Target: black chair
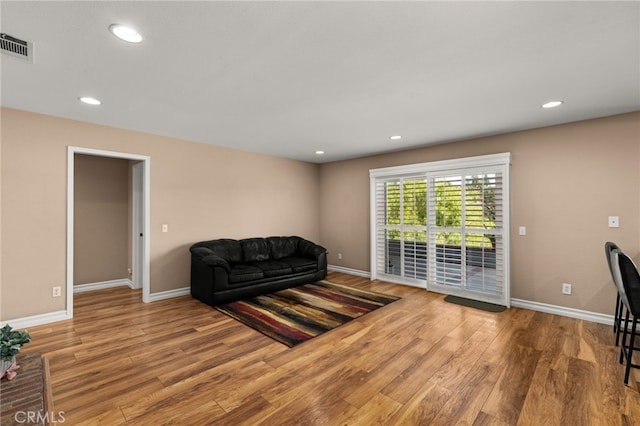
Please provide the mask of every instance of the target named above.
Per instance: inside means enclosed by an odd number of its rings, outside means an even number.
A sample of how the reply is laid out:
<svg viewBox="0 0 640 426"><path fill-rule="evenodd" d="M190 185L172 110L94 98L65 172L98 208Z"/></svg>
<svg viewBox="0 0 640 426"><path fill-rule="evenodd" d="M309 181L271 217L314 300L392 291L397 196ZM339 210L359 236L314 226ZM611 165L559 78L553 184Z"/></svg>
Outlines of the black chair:
<svg viewBox="0 0 640 426"><path fill-rule="evenodd" d="M636 347L637 324L640 317L640 275L632 259L622 252L614 249L612 252L613 257L612 261L617 260L617 263L624 291L620 296L627 310L623 327L623 337L621 346L620 363L626 362L624 383L628 385L629 376L631 367L640 368L640 364L633 364L633 355L634 351L640 351L640 347ZM629 326L630 316L632 316L631 323L631 329L629 332ZM627 336L631 337L627 346ZM614 266L614 271L617 272Z"/></svg>
<svg viewBox="0 0 640 426"><path fill-rule="evenodd" d="M613 330L616 335L615 345L618 346L621 333L621 326L623 319L624 304L621 299L619 290L622 286L621 282L616 282L619 277L614 276L614 269L612 265L612 250L620 250L616 244L612 242L605 242L605 254L608 265L613 281L617 288L616 297L615 315L614 318Z"/></svg>

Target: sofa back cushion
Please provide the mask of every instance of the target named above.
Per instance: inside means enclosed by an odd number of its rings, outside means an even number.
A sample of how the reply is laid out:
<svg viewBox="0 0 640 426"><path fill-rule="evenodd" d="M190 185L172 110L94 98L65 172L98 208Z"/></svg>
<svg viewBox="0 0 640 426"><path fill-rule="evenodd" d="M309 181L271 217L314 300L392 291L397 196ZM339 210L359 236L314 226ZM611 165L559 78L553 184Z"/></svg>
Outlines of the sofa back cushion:
<svg viewBox="0 0 640 426"><path fill-rule="evenodd" d="M228 262L233 264L243 262L241 245L238 240L228 239L219 239L217 240L205 241L198 244L200 246L205 247L213 251L217 255L223 258Z"/></svg>
<svg viewBox="0 0 640 426"><path fill-rule="evenodd" d="M300 238L295 236L291 237L271 237L267 238L270 247L271 255L271 259L278 260L284 258L293 256L298 250L298 243Z"/></svg>
<svg viewBox="0 0 640 426"><path fill-rule="evenodd" d="M270 248L268 243L265 238L249 238L247 239L240 240L240 244L242 248L244 262L256 262L265 261L270 259Z"/></svg>

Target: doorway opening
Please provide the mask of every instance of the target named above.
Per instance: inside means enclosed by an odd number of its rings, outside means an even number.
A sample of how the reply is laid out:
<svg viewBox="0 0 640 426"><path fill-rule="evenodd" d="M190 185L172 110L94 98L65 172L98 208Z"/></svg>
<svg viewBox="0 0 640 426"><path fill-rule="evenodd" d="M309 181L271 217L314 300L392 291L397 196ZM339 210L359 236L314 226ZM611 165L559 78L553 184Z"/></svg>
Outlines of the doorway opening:
<svg viewBox="0 0 640 426"><path fill-rule="evenodd" d="M74 272L74 227L75 155L79 154L129 160L135 163L131 166L132 186L131 190L132 198L131 210L132 218L132 256L131 260L132 268L131 280L134 288L142 288L142 298L144 303L150 302L150 240L149 236L150 224L150 157L142 155L69 146L68 148L67 175L67 248L66 289L66 318L73 318Z"/></svg>

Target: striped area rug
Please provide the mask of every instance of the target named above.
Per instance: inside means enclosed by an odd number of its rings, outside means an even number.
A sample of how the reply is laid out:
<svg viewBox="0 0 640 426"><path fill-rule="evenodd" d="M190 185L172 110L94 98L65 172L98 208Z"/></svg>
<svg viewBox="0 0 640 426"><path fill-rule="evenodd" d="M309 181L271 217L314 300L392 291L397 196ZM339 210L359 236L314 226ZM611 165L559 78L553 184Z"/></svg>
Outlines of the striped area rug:
<svg viewBox="0 0 640 426"><path fill-rule="evenodd" d="M273 339L290 347L294 346L401 298L368 291L326 281L320 281L312 284L308 284L215 307L220 311L236 319Z"/></svg>

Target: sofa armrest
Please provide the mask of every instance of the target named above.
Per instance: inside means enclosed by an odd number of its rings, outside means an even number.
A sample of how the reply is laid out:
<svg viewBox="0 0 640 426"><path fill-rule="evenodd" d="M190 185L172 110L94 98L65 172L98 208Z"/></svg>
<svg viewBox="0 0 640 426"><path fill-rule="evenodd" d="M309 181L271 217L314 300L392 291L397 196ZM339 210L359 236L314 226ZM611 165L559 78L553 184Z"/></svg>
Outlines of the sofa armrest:
<svg viewBox="0 0 640 426"><path fill-rule="evenodd" d="M206 247L200 246L192 246L190 249L191 254L195 257L201 259L204 257L215 254L212 250Z"/></svg>
<svg viewBox="0 0 640 426"><path fill-rule="evenodd" d="M194 247L190 250L193 257L196 258L205 264L212 267L221 267L230 273L230 264L223 258L215 254L215 252L208 248L204 247Z"/></svg>
<svg viewBox="0 0 640 426"><path fill-rule="evenodd" d="M227 271L228 273L231 270L230 265L226 260L221 257L214 254L210 254L212 255L206 256L201 258L201 261L206 264L213 267L221 267Z"/></svg>
<svg viewBox="0 0 640 426"><path fill-rule="evenodd" d="M324 254L328 251L323 247L305 239L301 239L299 243L299 252L306 257L312 258L317 260Z"/></svg>

